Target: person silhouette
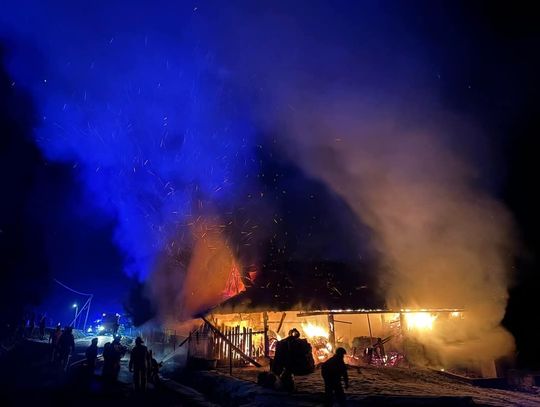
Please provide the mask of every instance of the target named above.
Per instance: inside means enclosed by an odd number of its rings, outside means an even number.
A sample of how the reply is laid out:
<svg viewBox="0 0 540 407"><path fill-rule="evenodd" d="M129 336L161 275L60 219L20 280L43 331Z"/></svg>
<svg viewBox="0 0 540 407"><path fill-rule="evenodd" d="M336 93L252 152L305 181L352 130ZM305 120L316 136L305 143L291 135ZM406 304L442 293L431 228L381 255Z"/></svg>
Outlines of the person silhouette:
<svg viewBox="0 0 540 407"><path fill-rule="evenodd" d="M134 387L136 392L143 392L146 390L148 370L149 366L150 358L149 353L147 347L143 344L144 342L141 337L137 337L135 341L135 346L131 352L129 364L129 371L133 373L133 379Z"/></svg>
<svg viewBox="0 0 540 407"><path fill-rule="evenodd" d="M333 404L334 396L340 405L345 405L345 396L341 381L342 377L346 388L349 386L347 367L344 361L344 356L346 352L345 348L340 347L336 349L335 354L321 365L321 372L325 386L325 406L332 406Z"/></svg>
<svg viewBox="0 0 540 407"><path fill-rule="evenodd" d="M86 363L90 374L93 374L94 371L96 366L96 361L98 353L98 338L93 338L91 342L91 345L87 348L85 353L86 359Z"/></svg>

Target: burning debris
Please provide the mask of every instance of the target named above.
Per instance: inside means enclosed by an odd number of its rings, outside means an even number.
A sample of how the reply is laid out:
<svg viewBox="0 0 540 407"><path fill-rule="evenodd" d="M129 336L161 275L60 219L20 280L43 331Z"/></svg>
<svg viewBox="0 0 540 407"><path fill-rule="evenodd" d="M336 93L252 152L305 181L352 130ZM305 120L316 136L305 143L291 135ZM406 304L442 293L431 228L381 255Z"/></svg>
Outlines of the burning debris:
<svg viewBox="0 0 540 407"><path fill-rule="evenodd" d="M330 334L327 327L318 326L310 322L306 323L302 323L302 330L305 336L312 345L314 357L318 364L319 363L325 361L332 354L333 348L332 344L329 342L329 338Z"/></svg>
<svg viewBox="0 0 540 407"><path fill-rule="evenodd" d="M197 341L205 340L203 356L225 366L233 360L236 365L251 364L250 359L262 363L275 357L279 343L291 329L298 329L302 337L310 343L315 363L321 363L328 359L339 346L347 350L346 360L352 365L398 366L404 363L427 365L434 367L450 367L438 353L438 347L432 345L433 338L444 336L445 332L462 329L462 325L468 321L462 309L443 308L431 309L389 309L366 283L356 286L340 284L329 284L324 276L336 274L334 266L321 264L310 266L294 264L295 274L277 273L284 278L274 280L275 274L263 273L242 290L209 311L207 319L221 334L217 335L213 329L198 331L195 335ZM228 298L231 287L246 279L240 276L241 272L236 264L231 262L227 280L222 283ZM322 271L320 279L302 279L302 270L310 271L312 266ZM201 353L199 348L193 348L193 354ZM477 365L473 370L481 371L483 366ZM230 355L231 349L239 349Z"/></svg>
<svg viewBox="0 0 540 407"><path fill-rule="evenodd" d="M341 297L334 297L335 290L327 285L319 293L327 293L314 298L303 297L303 289L295 290L294 280L289 279L290 291L281 288L276 293L265 280L260 279L240 293L226 300L210 311L206 321L220 331L219 335L212 333L214 329L199 331L194 335L199 343L204 338L204 357L215 360L217 364L227 365L233 361L236 365L251 364L250 359L265 364L268 358L273 359L279 351L279 344L289 331L297 329L300 335L309 342L315 363L321 363L328 359L339 346L347 350L346 361L352 365L398 366L404 363L425 364L437 367L441 364L436 348L429 346L430 338L450 329L458 329L465 317L462 309L389 309L375 300L377 296L370 293L367 285L362 285L366 295L362 297L348 296L347 287L340 286ZM231 349L239 349L231 354ZM201 352L193 349L194 354ZM310 304L306 299L313 299Z"/></svg>
<svg viewBox="0 0 540 407"><path fill-rule="evenodd" d="M274 359L279 352L279 345L283 337L277 332L298 330L298 334L309 343L316 365L323 362L333 355L334 349L341 347L347 350L346 360L348 364L357 366L368 365L386 367L399 366L405 364L427 364L438 368L436 354L431 354L435 349L426 347L420 339L455 322L463 317L462 311L445 309L433 310L369 310L363 309L353 310L316 310L308 311L297 308L280 312L272 311L258 311L247 309L232 313L218 308L212 310L210 324L215 325L222 334L217 337L199 330L194 334L196 343L203 343L204 357L225 366L233 362L237 366L252 364L251 359L263 364L267 363L267 358ZM241 349L242 353L229 353L233 347ZM200 350L194 348L190 351L202 358ZM228 337L231 344L223 339Z"/></svg>

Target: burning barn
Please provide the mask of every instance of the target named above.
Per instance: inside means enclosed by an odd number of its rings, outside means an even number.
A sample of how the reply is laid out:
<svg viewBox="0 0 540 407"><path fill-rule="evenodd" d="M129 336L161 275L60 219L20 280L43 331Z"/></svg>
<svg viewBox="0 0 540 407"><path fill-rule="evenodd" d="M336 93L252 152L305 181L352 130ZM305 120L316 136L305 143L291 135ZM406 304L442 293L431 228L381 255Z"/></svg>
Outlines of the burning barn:
<svg viewBox="0 0 540 407"><path fill-rule="evenodd" d="M462 309L389 309L372 284L360 283L352 278L335 278L339 270L343 271L339 277L359 275L347 272L351 266L334 263L315 264L289 264L286 269L294 268L294 273L283 272L284 268L266 274L266 278L259 279L241 292L227 299L204 316L205 324L193 334L193 339L190 343L190 353L223 365L261 364L273 357L277 341L283 339L292 328L296 328L311 343L316 363L323 362L338 346L347 349L347 363L354 365L368 364L386 366L397 366L406 358L409 362L423 364L427 363L436 364L436 357L420 338L429 334L436 324L450 327L458 325L463 316Z"/></svg>

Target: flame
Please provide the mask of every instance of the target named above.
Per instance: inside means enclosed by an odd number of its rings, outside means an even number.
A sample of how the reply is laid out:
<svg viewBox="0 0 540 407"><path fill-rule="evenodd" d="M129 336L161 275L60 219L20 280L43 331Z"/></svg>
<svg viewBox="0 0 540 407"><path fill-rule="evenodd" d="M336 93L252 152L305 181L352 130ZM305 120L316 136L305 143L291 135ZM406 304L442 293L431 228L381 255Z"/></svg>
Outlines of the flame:
<svg viewBox="0 0 540 407"><path fill-rule="evenodd" d="M408 329L411 330L433 330L433 324L437 316L433 314L426 312L417 312L415 313L406 313L405 317Z"/></svg>
<svg viewBox="0 0 540 407"><path fill-rule="evenodd" d="M227 280L225 287L222 294L224 300L225 300L238 294L246 289L241 277L239 267L237 263L233 260L230 273Z"/></svg>
<svg viewBox="0 0 540 407"><path fill-rule="evenodd" d="M313 355L317 363L325 361L330 355L333 349L332 345L328 341L330 336L328 328L323 326L314 324L310 322L311 323L302 323L302 329L306 337L309 339L312 346Z"/></svg>
<svg viewBox="0 0 540 407"><path fill-rule="evenodd" d="M322 337L328 339L329 337L329 333L327 329L312 323L303 323L302 326L305 335L309 338L318 337Z"/></svg>

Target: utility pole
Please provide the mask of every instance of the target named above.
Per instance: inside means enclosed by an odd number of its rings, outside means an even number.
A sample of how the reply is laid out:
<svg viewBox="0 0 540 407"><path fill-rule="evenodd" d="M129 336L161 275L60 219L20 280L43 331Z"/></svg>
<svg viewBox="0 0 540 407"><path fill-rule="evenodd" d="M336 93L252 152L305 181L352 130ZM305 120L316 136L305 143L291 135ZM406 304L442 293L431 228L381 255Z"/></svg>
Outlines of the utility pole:
<svg viewBox="0 0 540 407"><path fill-rule="evenodd" d="M78 295L85 296L87 298L83 306L79 308L78 303L73 303L73 308L75 308L75 313L74 318L70 325L76 329L78 319L80 315L83 311L86 311L85 319L84 321L83 330L86 330L86 327L89 315L90 308L91 302L93 298L93 294L85 293L75 290L63 283L56 279L53 279L55 282L64 288Z"/></svg>
<svg viewBox="0 0 540 407"><path fill-rule="evenodd" d="M73 325L74 328L77 329L77 325L78 309L78 305L79 304L75 303L73 304L73 308L75 308L75 314L73 322L71 325Z"/></svg>

